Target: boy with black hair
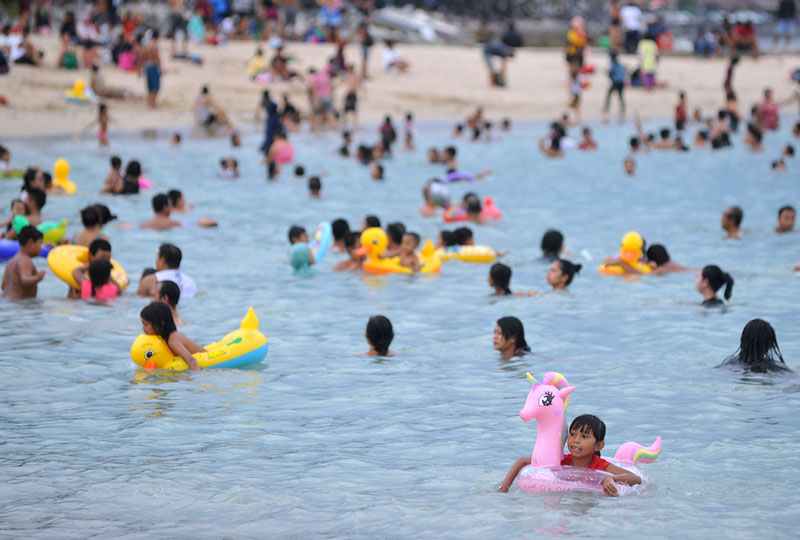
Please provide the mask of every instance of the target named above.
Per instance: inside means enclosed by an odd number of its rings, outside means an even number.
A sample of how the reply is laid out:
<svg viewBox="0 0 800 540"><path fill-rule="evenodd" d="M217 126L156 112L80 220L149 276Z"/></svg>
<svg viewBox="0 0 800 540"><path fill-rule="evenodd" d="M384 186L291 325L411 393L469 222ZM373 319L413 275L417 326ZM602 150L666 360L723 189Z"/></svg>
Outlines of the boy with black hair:
<svg viewBox="0 0 800 540"><path fill-rule="evenodd" d="M399 264L408 268L415 272L420 272L420 264L419 259L415 251L419 245L421 240L419 234L412 232L408 232L403 235L399 253Z"/></svg>
<svg viewBox="0 0 800 540"><path fill-rule="evenodd" d="M405 225L399 222L394 222L387 225L386 230L388 238L388 243L387 248L381 258L388 258L397 256L400 254L403 237L406 231Z"/></svg>
<svg viewBox="0 0 800 540"><path fill-rule="evenodd" d="M309 196L313 198L319 198L321 190L321 180L319 176L311 176L308 180L308 184Z"/></svg>
<svg viewBox="0 0 800 540"><path fill-rule="evenodd" d="M45 276L45 270L37 271L32 259L40 254L42 246L43 234L33 226L29 225L22 228L19 234L18 240L20 245L19 251L10 259L6 265L2 280L2 295L9 299L32 298L37 296L38 284Z"/></svg>
<svg viewBox="0 0 800 540"><path fill-rule="evenodd" d="M288 231L288 239L290 244L301 243L309 243L309 238L307 232L303 227L295 225L291 225Z"/></svg>

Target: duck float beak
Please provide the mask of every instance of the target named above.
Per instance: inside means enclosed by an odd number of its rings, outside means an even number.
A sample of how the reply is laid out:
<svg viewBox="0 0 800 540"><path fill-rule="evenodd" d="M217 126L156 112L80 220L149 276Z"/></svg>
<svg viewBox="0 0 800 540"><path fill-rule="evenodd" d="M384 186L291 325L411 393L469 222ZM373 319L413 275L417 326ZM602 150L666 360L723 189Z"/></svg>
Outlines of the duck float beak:
<svg viewBox="0 0 800 540"><path fill-rule="evenodd" d="M372 251L372 247L368 245L365 245L356 250L356 254L360 256L366 255L371 253Z"/></svg>

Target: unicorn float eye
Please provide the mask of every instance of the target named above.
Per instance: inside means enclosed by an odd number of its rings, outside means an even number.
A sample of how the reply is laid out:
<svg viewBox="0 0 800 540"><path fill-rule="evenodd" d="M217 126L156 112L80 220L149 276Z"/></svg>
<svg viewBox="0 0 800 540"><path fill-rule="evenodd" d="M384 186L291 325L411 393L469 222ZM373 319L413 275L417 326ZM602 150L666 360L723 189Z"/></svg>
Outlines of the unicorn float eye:
<svg viewBox="0 0 800 540"><path fill-rule="evenodd" d="M145 360L148 360L152 358L155 354L156 353L152 350L147 350L144 354Z"/></svg>
<svg viewBox="0 0 800 540"><path fill-rule="evenodd" d="M546 407L551 405L553 401L554 397L554 394L548 391L543 394L539 399L539 406Z"/></svg>

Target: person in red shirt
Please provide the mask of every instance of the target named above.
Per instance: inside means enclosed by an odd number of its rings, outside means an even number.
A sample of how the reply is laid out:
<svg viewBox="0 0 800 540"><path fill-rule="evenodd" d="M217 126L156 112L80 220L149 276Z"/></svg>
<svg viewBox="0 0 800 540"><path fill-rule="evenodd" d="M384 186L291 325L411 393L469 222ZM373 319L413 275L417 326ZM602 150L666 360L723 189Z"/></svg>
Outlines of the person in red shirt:
<svg viewBox="0 0 800 540"><path fill-rule="evenodd" d="M733 45L731 55L734 56L737 52L741 53L750 52L754 60L758 60L758 45L756 37L756 30L751 20L744 22L740 22L735 25L731 33Z"/></svg>
<svg viewBox="0 0 800 540"><path fill-rule="evenodd" d="M675 108L675 127L676 131L682 132L687 122L687 108L686 95L684 91L679 91L679 101Z"/></svg>
<svg viewBox="0 0 800 540"><path fill-rule="evenodd" d="M632 485L641 484L641 478L629 471L615 465L601 458L600 453L605 444L604 440L606 428L605 424L596 416L587 414L575 418L570 426L567 447L570 453L563 458L561 465L566 466L579 467L605 471L612 474L604 478L602 486L605 494L613 497L618 494L616 482ZM499 489L500 492L506 492L522 468L531 463L531 457L522 457L515 462Z"/></svg>

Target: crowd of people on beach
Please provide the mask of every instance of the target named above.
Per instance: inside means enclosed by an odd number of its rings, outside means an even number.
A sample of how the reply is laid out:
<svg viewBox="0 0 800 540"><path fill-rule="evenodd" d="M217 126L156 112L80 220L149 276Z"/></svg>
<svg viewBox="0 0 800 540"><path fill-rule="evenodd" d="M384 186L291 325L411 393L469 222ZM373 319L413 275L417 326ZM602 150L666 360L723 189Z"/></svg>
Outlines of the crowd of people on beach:
<svg viewBox="0 0 800 540"><path fill-rule="evenodd" d="M279 103L273 100L274 91L264 90L257 111L264 119L264 136L259 146L268 182L290 177L307 181L309 197L321 197L323 172L306 176L306 168L296 162L290 135L306 125L310 132L340 132L342 140L335 153L366 168L372 181L383 181L392 156L403 160L402 151L416 152L417 130L414 114L407 111L399 128L389 114L372 134L374 142L354 142L354 133L365 134L358 122L358 105L371 43L367 25L371 2L359 2L363 12L356 36L363 48L361 68L344 58L346 39L341 33L340 2L320 2L325 29L313 35L334 45L335 53L324 66L310 67L305 75L291 68L281 40L273 42L273 56L268 63L260 46L248 64L248 77L268 83L301 81L307 88L308 104L294 104L284 92ZM695 106L690 115L690 92L678 91L673 124L648 133L637 116L636 133L630 137L623 168L628 177L636 174L635 156L647 152L692 152L721 150L739 141L756 155L780 127L780 108L799 100L799 94L779 100L765 87L762 99L742 115L733 82L739 54L748 50L756 59L759 51L744 29L734 26L722 44L732 50L719 109L710 114ZM455 182L477 182L494 174L492 169L471 172L458 166L459 144L490 142L513 136L512 119L489 120L480 106L472 114L455 124L445 146L427 149L427 162L436 175L422 182L422 218L453 217L470 225L440 231L433 246L445 254L476 245L474 228L498 218L492 201L470 191L454 202L448 186ZM2 280L2 295L11 301L38 296L38 284L48 276L33 263L45 241L43 209L48 200L66 194L50 173L37 165L17 167L8 148L0 146L0 175L22 178L19 196L13 199L0 238L18 241L18 252L6 262ZM176 329L183 324L177 305L197 294L198 284L180 269L184 254L177 245L162 242L157 249L154 267L143 269L135 293L150 300L140 314L143 333L163 337L173 354L185 360L191 369L199 369L193 355L206 350ZM613 0L610 26L609 85L604 110L608 114L612 96L618 96L620 122L625 120L624 88L639 85L649 90L657 88L658 32L639 36L641 15ZM104 229L117 218L107 205L97 203L80 210L81 230L56 242L86 248L87 262L73 270L67 298L109 302L121 294L129 283L115 274L111 243ZM626 234L619 255L605 259L602 265L623 276L696 272L694 287L706 308L723 308L732 297L735 277L713 263L696 269L673 262L664 244L646 244L637 233ZM589 45L583 20L573 19L567 38L569 94L564 113L550 124L549 133L538 141L539 151L549 158L566 158L572 150L583 152L604 151L588 126L582 124L580 106L585 71L584 50ZM260 3L258 14L241 14L235 19L222 18L216 27L209 1L196 2L192 19L184 20L182 0L170 0L168 36L202 31L206 42L273 33L292 35L291 14L297 12L298 2ZM363 272L368 253L360 241L365 230L384 229L388 244L380 258L397 258L399 266L414 274L420 272L421 236L401 222L383 223L376 215L367 216L354 228L343 217L331 221L332 249L340 258L333 266L334 272ZM99 97L128 97L126 91L103 86L92 43L107 38L101 28L116 18L101 1L78 21L69 14L60 30L65 43L59 66L88 63L96 77L91 87ZM577 417L568 430L569 454L562 464L610 471L602 486L607 495L617 494L616 483L637 484L640 478L600 458L606 427L596 416ZM119 67L130 61L146 80L148 106L156 108L161 74L157 28L138 33L140 24L131 14L122 14L123 39L114 56ZM788 372L773 329L767 321L754 319L742 331L739 350L722 363L756 372ZM549 292L567 291L584 266L567 258L564 233L551 228L541 237L539 259ZM193 209L179 189L151 195L152 218L118 226L162 231L182 227L217 227L219 222L206 216L190 222L174 218ZM211 135L223 135L234 149L242 144L240 134L207 85L201 88L193 106L196 124ZM137 158L126 162L114 155L100 195L137 196L151 187ZM500 41L487 43L482 49L493 88L507 85L507 62L522 43L513 25L509 25ZM521 320L510 315L496 321L492 345L504 359L531 354ZM314 275L315 258L307 229L293 223L288 228L289 262L298 278ZM369 355L390 355L394 333L391 321L381 314L369 317L365 333ZM489 267L487 281L493 297L538 296L546 291L511 291L512 267L496 261ZM733 241L742 237L743 208L733 205L722 212L721 227ZM795 234L796 209L788 203L778 209L774 234ZM383 69L399 74L411 67L390 40L383 55ZM101 102L96 117L85 129L97 126L99 145L108 146L109 107ZM236 157L220 157L217 177L232 182L241 176ZM777 171L793 168L794 145L788 140L770 168ZM26 51L12 62L38 65L42 60L28 41L27 28L23 28L21 47ZM638 75L629 76L621 58L622 50L639 55ZM530 458L522 458L514 464L499 489L505 492ZM192 60L180 38L175 40L173 54ZM333 90L338 84L346 88L341 107L334 103ZM177 152L182 148L182 134L174 133L169 143ZM80 61L70 49L78 39L83 47ZM579 127L582 136L572 139L568 131ZM799 120L791 131L800 140Z"/></svg>

